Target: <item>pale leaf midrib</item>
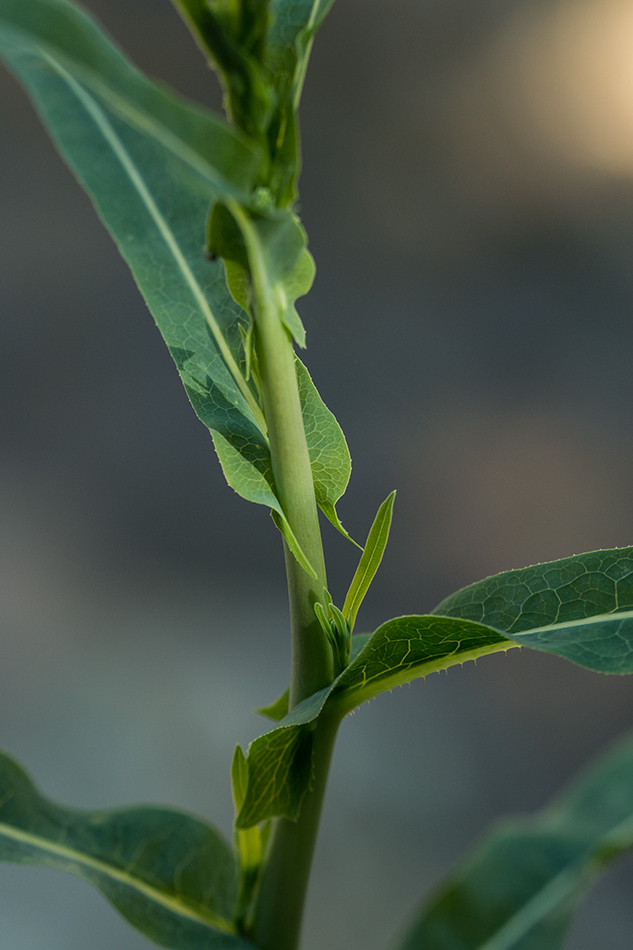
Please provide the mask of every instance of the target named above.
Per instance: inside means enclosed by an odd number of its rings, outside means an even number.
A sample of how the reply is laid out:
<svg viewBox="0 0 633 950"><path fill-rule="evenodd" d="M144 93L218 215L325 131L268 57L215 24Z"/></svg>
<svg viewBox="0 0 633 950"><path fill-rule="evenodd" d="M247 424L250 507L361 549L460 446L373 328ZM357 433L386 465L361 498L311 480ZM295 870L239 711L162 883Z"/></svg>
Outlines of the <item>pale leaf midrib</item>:
<svg viewBox="0 0 633 950"><path fill-rule="evenodd" d="M521 637L563 629L579 627L606 622L633 619L633 610L623 611L615 611L591 616L571 621L559 621L555 623L533 628L516 633L509 631L506 635L517 639Z"/></svg>
<svg viewBox="0 0 633 950"><path fill-rule="evenodd" d="M192 921L218 929L225 933L235 933L235 929L230 922L210 911L198 913L189 906L125 872L84 853L7 824L0 821L0 835L13 841L33 847L42 852L50 854L90 869L135 890L152 901L175 913Z"/></svg>
<svg viewBox="0 0 633 950"><path fill-rule="evenodd" d="M249 408L259 429L265 434L266 427L263 415L244 379L225 340L209 304L202 290L183 255L173 234L146 186L136 166L99 105L62 65L48 52L40 46L41 54L66 83L88 113L116 156L165 242L211 331L215 341L230 372Z"/></svg>

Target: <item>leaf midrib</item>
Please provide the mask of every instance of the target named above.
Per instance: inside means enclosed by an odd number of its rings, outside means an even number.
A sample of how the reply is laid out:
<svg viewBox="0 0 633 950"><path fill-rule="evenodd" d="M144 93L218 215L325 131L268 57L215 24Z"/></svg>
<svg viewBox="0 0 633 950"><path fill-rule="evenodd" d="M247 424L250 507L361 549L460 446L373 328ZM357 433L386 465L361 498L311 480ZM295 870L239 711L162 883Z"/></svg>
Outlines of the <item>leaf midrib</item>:
<svg viewBox="0 0 633 950"><path fill-rule="evenodd" d="M454 651L436 660L411 665L407 670L400 669L392 673L385 675L381 672L364 679L363 683L346 688L343 686L340 693L336 693L336 683L334 687L332 701L341 707L344 715L361 703L370 700L380 693L435 672L440 672L458 664L463 665L467 662L488 655L518 648L522 645L508 640L462 652ZM491 628L491 631L505 637L504 633Z"/></svg>
<svg viewBox="0 0 633 950"><path fill-rule="evenodd" d="M98 872L120 883L137 891L154 902L192 921L213 927L225 933L236 934L235 929L231 923L220 916L208 911L203 914L195 911L189 906L168 895L140 879L84 853L7 824L0 821L0 835L15 841L79 864Z"/></svg>
<svg viewBox="0 0 633 950"><path fill-rule="evenodd" d="M553 909L576 890L583 877L589 882L598 869L600 861L597 857L600 848L608 845L626 833L629 843L633 838L633 816L629 815L617 823L608 831L600 835L584 855L572 861L557 874L514 914L497 932L494 936L479 946L476 950L509 950ZM623 851L625 846L620 841L619 847Z"/></svg>
<svg viewBox="0 0 633 950"><path fill-rule="evenodd" d="M264 417L235 361L206 298L178 245L174 235L145 184L134 162L101 108L91 95L82 87L57 59L44 48L39 46L41 54L67 85L81 103L115 154L166 244L209 327L224 361L248 406L260 431L266 436L266 425Z"/></svg>
<svg viewBox="0 0 633 950"><path fill-rule="evenodd" d="M504 635L516 638L531 636L535 634L544 633L548 631L579 627L620 620L624 620L633 619L633 610L623 611L616 610L610 612L569 621L558 621L538 627L534 627L517 633L510 631L506 633L499 631Z"/></svg>

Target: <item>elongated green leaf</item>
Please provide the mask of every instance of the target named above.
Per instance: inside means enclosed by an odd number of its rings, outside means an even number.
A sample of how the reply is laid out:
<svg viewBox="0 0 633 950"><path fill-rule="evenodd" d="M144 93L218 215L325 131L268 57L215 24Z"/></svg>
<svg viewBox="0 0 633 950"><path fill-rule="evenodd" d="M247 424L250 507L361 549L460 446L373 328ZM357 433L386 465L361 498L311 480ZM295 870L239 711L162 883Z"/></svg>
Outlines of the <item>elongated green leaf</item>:
<svg viewBox="0 0 633 950"><path fill-rule="evenodd" d="M268 67L274 74L291 73L295 69L294 80L297 87L295 103L298 101L314 34L323 21L334 0L271 0L270 6L271 18L271 25L268 31L267 58Z"/></svg>
<svg viewBox="0 0 633 950"><path fill-rule="evenodd" d="M519 644L562 656L590 669L607 673L633 673L633 547L592 552L519 570L505 572L467 587L441 602L434 610L434 614L468 619L491 626Z"/></svg>
<svg viewBox="0 0 633 950"><path fill-rule="evenodd" d="M1 49L13 60L13 66L27 86L45 97L47 86L51 98L55 89L46 74L51 63L60 65L83 87L127 123L158 141L206 179L218 194L234 194L247 197L255 181L262 155L258 147L220 118L149 80L133 67L86 13L65 0L2 0L0 7ZM42 82L37 83L33 72L43 69Z"/></svg>
<svg viewBox="0 0 633 950"><path fill-rule="evenodd" d="M0 753L0 861L46 866L66 871L93 883L131 924L159 945L176 950L248 950L251 944L237 936L231 923L236 899L237 873L231 849L213 828L192 816L168 809L147 807L91 812L61 807L42 797L23 770L9 757Z"/></svg>
<svg viewBox="0 0 633 950"><path fill-rule="evenodd" d="M502 823L442 887L399 945L398 950L560 950L572 916L583 893L608 864L633 845L633 740L630 736L599 764L581 784L547 810L533 818Z"/></svg>
<svg viewBox="0 0 633 950"><path fill-rule="evenodd" d="M519 645L554 653L594 670L611 673L633 672L633 548L597 552L502 574L466 588L441 603L432 615L395 618L382 625L366 641L362 649L328 689L297 706L277 727L255 741L249 751L248 806L238 820L255 822L274 815L297 816L311 777L302 748L301 768L295 768L293 759L309 727L327 704L330 714L343 716L354 707L384 691L442 669ZM282 750L283 764L278 774L273 771L272 749Z"/></svg>
<svg viewBox="0 0 633 950"><path fill-rule="evenodd" d="M216 159L229 170L233 162L241 180L247 178L234 152L245 147L219 119L183 104L138 74L98 31L88 18L61 0L0 0L0 51L31 94L57 144L89 194L129 264L173 356L196 412L213 433L225 439L248 462L267 453L265 426L254 385L246 382L241 366L242 346L239 325L247 319L228 294L221 263L205 261L201 252L208 204L217 196L220 178L204 171ZM220 132L234 148L216 146ZM170 122L168 142L159 121ZM129 89L129 110L120 105ZM188 159L197 154L204 167Z"/></svg>
<svg viewBox="0 0 633 950"><path fill-rule="evenodd" d="M388 539L391 523L396 492L394 490L381 505L369 533L364 550L344 602L343 613L353 630L358 611L380 565Z"/></svg>
<svg viewBox="0 0 633 950"><path fill-rule="evenodd" d="M243 194L254 179L260 153L221 120L157 87L133 68L87 16L63 0L0 0L0 52L29 92L60 149L93 200L131 269L171 352L196 413L211 432L229 485L245 498L276 510L286 537L298 557L302 558L275 495L264 421L255 384L245 378L241 328L248 328L248 317L229 295L222 263L206 261L201 252L208 206L218 195ZM306 241L302 230L294 238L298 254Z"/></svg>

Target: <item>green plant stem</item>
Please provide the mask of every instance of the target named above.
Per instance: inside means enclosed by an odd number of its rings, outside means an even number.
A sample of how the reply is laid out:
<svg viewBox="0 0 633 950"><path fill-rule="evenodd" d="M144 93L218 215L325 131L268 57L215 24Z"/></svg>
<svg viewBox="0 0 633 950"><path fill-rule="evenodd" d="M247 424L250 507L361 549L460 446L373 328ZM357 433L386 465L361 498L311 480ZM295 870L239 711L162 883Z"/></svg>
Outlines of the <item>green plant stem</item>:
<svg viewBox="0 0 633 950"><path fill-rule="evenodd" d="M332 650L314 612L314 602L324 603L327 583L314 486L302 416L292 340L282 321L278 303L270 285L258 236L245 210L235 201L229 207L242 232L247 247L254 297L256 344L265 417L267 421L275 489L285 515L300 546L318 576L311 579L284 544L291 616L292 656L290 708L331 683L334 676ZM254 916L253 939L262 950L296 950L299 940L302 915L338 719L320 721L314 733L314 786L306 796L297 823L278 818L273 830L267 857L264 863Z"/></svg>
<svg viewBox="0 0 633 950"><path fill-rule="evenodd" d="M320 719L314 733L313 746L314 781L302 804L300 816L296 823L283 818L276 821L268 857L263 871L258 894L252 938L260 950L295 950L299 945L303 910L331 758L339 722L337 715Z"/></svg>
<svg viewBox="0 0 633 950"><path fill-rule="evenodd" d="M303 423L292 340L282 322L278 304L271 289L258 236L246 212L236 201L226 202L241 229L247 247L255 298L255 332L264 410L268 431L275 489L285 515L300 546L318 576L314 579L308 575L285 546L292 633L292 662L290 692L290 708L332 682L334 673L331 649L314 613L314 602L323 602L327 581L313 480Z"/></svg>

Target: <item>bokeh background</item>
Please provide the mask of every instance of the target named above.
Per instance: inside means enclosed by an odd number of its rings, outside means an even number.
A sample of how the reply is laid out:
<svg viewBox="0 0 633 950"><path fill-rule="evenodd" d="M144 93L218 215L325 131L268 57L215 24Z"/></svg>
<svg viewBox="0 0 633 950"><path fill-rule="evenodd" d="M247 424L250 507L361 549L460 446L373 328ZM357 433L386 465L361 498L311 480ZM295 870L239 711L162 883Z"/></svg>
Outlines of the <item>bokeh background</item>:
<svg viewBox="0 0 633 950"><path fill-rule="evenodd" d="M302 212L318 267L317 285L300 307L308 330L307 365L348 436L355 470L340 512L350 532L363 539L378 505L394 486L399 492L390 547L359 622L367 630L396 614L426 611L452 590L497 571L593 549L633 544L633 1L624 0L338 0L317 40L303 104ZM74 806L103 807L142 801L171 803L206 816L230 834L229 765L235 741L246 743L265 727L249 710L274 698L286 683L288 631L280 544L268 516L226 489L207 433L190 410L173 365L123 263L13 81L1 77L0 563L0 743L26 764L47 794ZM594 675L554 658L511 651L384 695L343 723L306 919L305 949L386 950L419 900L496 817L538 809L607 741L633 726L633 680ZM13 950L140 950L148 946L87 885L48 870L1 867L0 942ZM89 4L143 69L217 109L219 89L167 0L90 0ZM633 862L625 861L595 889L570 935L569 950L631 950ZM326 527L332 591L340 601L355 565L355 551Z"/></svg>

